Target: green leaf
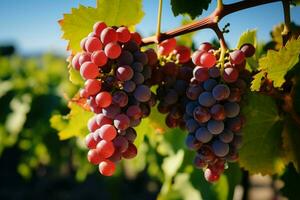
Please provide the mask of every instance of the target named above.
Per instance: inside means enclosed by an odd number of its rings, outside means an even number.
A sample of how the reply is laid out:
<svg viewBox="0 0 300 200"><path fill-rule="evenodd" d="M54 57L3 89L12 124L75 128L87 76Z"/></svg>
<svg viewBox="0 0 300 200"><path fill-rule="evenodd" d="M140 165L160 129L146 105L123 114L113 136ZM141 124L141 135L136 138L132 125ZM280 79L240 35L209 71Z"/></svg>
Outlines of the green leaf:
<svg viewBox="0 0 300 200"><path fill-rule="evenodd" d="M171 0L172 11L173 11L174 16L178 16L180 14L187 14L193 19L202 14L203 10L207 10L209 5L211 2L211 0L189 0L188 2L185 0Z"/></svg>
<svg viewBox="0 0 300 200"><path fill-rule="evenodd" d="M69 66L69 80L75 85L82 86L84 85L84 81L81 76L79 72L74 69L74 68Z"/></svg>
<svg viewBox="0 0 300 200"><path fill-rule="evenodd" d="M248 30L243 33L242 34L239 39L237 46L238 50L243 44L249 43L255 46L256 48L257 42L257 38L256 40L257 36L256 36L257 31L255 29L253 30Z"/></svg>
<svg viewBox="0 0 300 200"><path fill-rule="evenodd" d="M289 40L285 46L278 51L270 50L268 51L266 56L259 59L259 69L263 71L267 72L267 78L273 81L274 85L274 87L281 87L285 80L284 78L288 71L292 69L298 62L299 61L300 47L300 37L297 39L293 39Z"/></svg>
<svg viewBox="0 0 300 200"><path fill-rule="evenodd" d="M292 162L299 173L300 167L300 141L299 126L297 126L293 120L289 117L287 117L285 121L285 126L283 132L283 146L285 153L285 158L287 162Z"/></svg>
<svg viewBox="0 0 300 200"><path fill-rule="evenodd" d="M117 26L124 25L130 27L132 27L140 22L144 15L142 8L142 0L97 0L97 8L87 7L80 5L79 8L73 8L70 14L64 14L63 19L59 21L61 28L63 32L63 38L69 41L68 49L72 49L73 53L81 51L80 45L80 41L90 33L95 22L100 21L104 21L107 25L112 26Z"/></svg>
<svg viewBox="0 0 300 200"><path fill-rule="evenodd" d="M87 134L88 133L87 124L88 120L93 116L93 113L85 110L80 106L75 103L70 102L69 105L70 110L71 110L69 114L65 116L57 115L53 115L50 120L51 126L53 128L59 131L58 133L60 140L63 140L68 139L75 136L83 136Z"/></svg>
<svg viewBox="0 0 300 200"><path fill-rule="evenodd" d="M240 165L252 173L273 174L282 172L284 165L282 158L281 160L282 142L281 134L282 132L283 124L277 110L277 106L275 102L271 97L253 93L249 93L246 97L248 104L243 108L242 112L246 119L245 127L243 129L244 136L243 137L243 145L240 151Z"/></svg>
<svg viewBox="0 0 300 200"><path fill-rule="evenodd" d="M259 72L253 76L253 81L251 83L251 88L250 86L251 91L259 91L262 83L263 78L265 78L265 72L263 71L261 71Z"/></svg>

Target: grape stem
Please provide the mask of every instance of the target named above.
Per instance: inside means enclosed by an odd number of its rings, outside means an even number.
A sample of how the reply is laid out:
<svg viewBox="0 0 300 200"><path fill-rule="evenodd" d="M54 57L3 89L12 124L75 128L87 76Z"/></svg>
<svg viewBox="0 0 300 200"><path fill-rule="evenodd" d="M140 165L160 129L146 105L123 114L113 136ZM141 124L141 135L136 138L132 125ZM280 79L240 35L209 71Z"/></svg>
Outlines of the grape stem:
<svg viewBox="0 0 300 200"><path fill-rule="evenodd" d="M282 0L283 9L284 13L284 22L285 20L284 29L282 33L281 32L283 39L283 46L284 46L290 37L291 33L291 27L290 10L289 0Z"/></svg>
<svg viewBox="0 0 300 200"><path fill-rule="evenodd" d="M157 24L156 35L156 39L158 42L161 34L161 24L162 8L162 0L159 0L158 10L157 19Z"/></svg>
<svg viewBox="0 0 300 200"><path fill-rule="evenodd" d="M157 35L156 35L145 38L143 38L143 42L142 45L144 46L155 43L159 43L167 39L199 30L208 28L213 30L214 31L216 30L215 27L222 18L232 13L242 10L254 7L265 4L282 1L286 3L283 4L289 5L289 1L287 0L262 0L258 1L254 0L245 0L230 4L223 4L221 0L218 0L218 5L216 8L210 15L199 20L163 33L162 32L158 38Z"/></svg>

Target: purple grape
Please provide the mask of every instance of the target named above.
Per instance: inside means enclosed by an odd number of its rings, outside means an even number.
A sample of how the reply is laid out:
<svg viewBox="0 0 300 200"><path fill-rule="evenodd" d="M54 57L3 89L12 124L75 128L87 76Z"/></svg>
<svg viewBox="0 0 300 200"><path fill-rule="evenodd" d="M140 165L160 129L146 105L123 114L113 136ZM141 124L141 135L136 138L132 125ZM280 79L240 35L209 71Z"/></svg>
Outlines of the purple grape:
<svg viewBox="0 0 300 200"><path fill-rule="evenodd" d="M221 73L220 74L220 69L217 67L213 67L209 69L208 72L210 77L214 78L218 78L219 77Z"/></svg>
<svg viewBox="0 0 300 200"><path fill-rule="evenodd" d="M176 91L172 89L170 90L165 94L164 101L166 104L171 105L176 103L178 99L178 95Z"/></svg>
<svg viewBox="0 0 300 200"><path fill-rule="evenodd" d="M114 121L114 125L117 129L121 130L125 130L129 127L130 123L130 120L128 116L124 114L119 114L115 116Z"/></svg>
<svg viewBox="0 0 300 200"><path fill-rule="evenodd" d="M219 157L225 157L229 152L229 145L218 140L215 140L212 145L212 148L215 155Z"/></svg>
<svg viewBox="0 0 300 200"><path fill-rule="evenodd" d="M199 96L203 90L201 86L199 85L192 85L188 87L186 91L186 96L191 100L197 100Z"/></svg>
<svg viewBox="0 0 300 200"><path fill-rule="evenodd" d="M195 108L193 112L194 119L198 122L200 123L204 123L208 121L209 119L210 121L211 116L207 108L199 106Z"/></svg>
<svg viewBox="0 0 300 200"><path fill-rule="evenodd" d="M128 96L125 92L121 91L116 91L113 95L112 97L113 103L121 107L125 107L128 103Z"/></svg>
<svg viewBox="0 0 300 200"><path fill-rule="evenodd" d="M146 65L147 66L144 66L142 73L145 79L146 80L150 79L152 74L152 70L150 66Z"/></svg>
<svg viewBox="0 0 300 200"><path fill-rule="evenodd" d="M144 53L140 51L136 51L135 53L134 51L134 56L135 60L141 63L143 64L141 65L146 65L148 63L148 59L147 54Z"/></svg>
<svg viewBox="0 0 300 200"><path fill-rule="evenodd" d="M131 66L132 66L132 69L136 72L142 72L143 71L143 67L142 63L138 62L134 62Z"/></svg>
<svg viewBox="0 0 300 200"><path fill-rule="evenodd" d="M124 84L123 88L124 86L124 91L127 91L125 92L130 93L134 91L136 87L136 86L135 82L134 82L130 80L129 81L125 81Z"/></svg>
<svg viewBox="0 0 300 200"><path fill-rule="evenodd" d="M194 110L198 105L199 104L195 101L191 101L193 102L189 102L186 106L186 110L185 111L189 116L193 116Z"/></svg>
<svg viewBox="0 0 300 200"><path fill-rule="evenodd" d="M205 127L201 127L195 132L195 136L197 140L203 143L206 143L210 141L213 137L212 133L208 131L209 130Z"/></svg>
<svg viewBox="0 0 300 200"><path fill-rule="evenodd" d="M138 101L142 102L146 102L150 100L151 96L151 92L149 87L145 85L139 85L134 92L134 96Z"/></svg>
<svg viewBox="0 0 300 200"><path fill-rule="evenodd" d="M219 84L215 86L212 91L212 94L214 98L215 99L219 101L224 100L228 98L230 94L230 90L228 86L224 84Z"/></svg>
<svg viewBox="0 0 300 200"><path fill-rule="evenodd" d="M225 143L229 143L233 140L234 136L233 132L227 129L225 129L222 133L218 135L220 141L224 142Z"/></svg>
<svg viewBox="0 0 300 200"><path fill-rule="evenodd" d="M133 143L135 140L137 136L137 134L135 130L136 129L134 129L130 127L127 129L126 130L125 137L128 141Z"/></svg>
<svg viewBox="0 0 300 200"><path fill-rule="evenodd" d="M143 74L139 72L136 72L134 75L132 80L134 81L136 85L139 85L143 83L145 79L144 78Z"/></svg>
<svg viewBox="0 0 300 200"><path fill-rule="evenodd" d="M202 143L196 140L196 139L192 134L188 134L188 137L187 135L185 143L188 148L188 149L193 150L197 150L201 147Z"/></svg>
<svg viewBox="0 0 300 200"><path fill-rule="evenodd" d="M131 52L124 50L126 51L122 51L121 55L119 56L117 60L118 64L118 65L122 66L123 65L131 65L133 61L133 54L132 56Z"/></svg>
<svg viewBox="0 0 300 200"><path fill-rule="evenodd" d="M109 118L112 119L114 119L116 115L120 113L121 111L120 107L117 105L111 104L110 106L102 109L102 111L103 115L104 115Z"/></svg>
<svg viewBox="0 0 300 200"><path fill-rule="evenodd" d="M221 133L224 129L224 123L222 121L210 120L209 120L207 124L207 128L211 133L216 135Z"/></svg>
<svg viewBox="0 0 300 200"><path fill-rule="evenodd" d="M246 57L250 57L253 56L255 52L255 48L252 44L246 43L247 44L243 44L240 48L240 50L244 53Z"/></svg>
<svg viewBox="0 0 300 200"><path fill-rule="evenodd" d="M127 150L128 146L128 140L123 136L117 136L113 141L113 142L115 149L119 151L120 152L125 152Z"/></svg>
<svg viewBox="0 0 300 200"><path fill-rule="evenodd" d="M198 98L198 101L200 105L207 107L210 107L215 104L216 101L213 96L211 92L203 92L203 94L202 92Z"/></svg>
<svg viewBox="0 0 300 200"><path fill-rule="evenodd" d="M238 116L239 112L240 112L240 108L239 104L238 104L234 102L228 102L224 104L224 106L226 117L231 118Z"/></svg>

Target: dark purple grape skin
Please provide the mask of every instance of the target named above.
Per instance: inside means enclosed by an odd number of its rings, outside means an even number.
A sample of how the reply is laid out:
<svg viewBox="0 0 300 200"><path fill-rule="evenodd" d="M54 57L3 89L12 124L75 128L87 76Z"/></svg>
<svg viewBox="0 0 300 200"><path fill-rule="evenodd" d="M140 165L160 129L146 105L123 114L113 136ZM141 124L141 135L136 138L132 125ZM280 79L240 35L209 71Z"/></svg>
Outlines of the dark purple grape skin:
<svg viewBox="0 0 300 200"><path fill-rule="evenodd" d="M121 111L120 107L117 105L111 104L109 107L105 108L102 109L102 113L107 117L111 119L114 119L116 115L120 113Z"/></svg>
<svg viewBox="0 0 300 200"><path fill-rule="evenodd" d="M210 107L215 104L216 100L211 92L204 92L200 94L198 98L198 100L199 104L206 107Z"/></svg>
<svg viewBox="0 0 300 200"><path fill-rule="evenodd" d="M142 84L145 80L145 79L142 73L138 72L137 72L135 73L134 74L134 75L132 79L136 85L138 85Z"/></svg>
<svg viewBox="0 0 300 200"><path fill-rule="evenodd" d="M117 61L119 66L126 65L131 65L133 61L133 56L131 52L124 50L126 51L122 51L120 56L118 57Z"/></svg>
<svg viewBox="0 0 300 200"><path fill-rule="evenodd" d="M212 94L215 100L219 101L224 100L228 98L230 94L230 90L228 86L224 84L219 84L215 86L212 91Z"/></svg>
<svg viewBox="0 0 300 200"><path fill-rule="evenodd" d="M203 84L203 88L207 91L211 91L217 84L217 81L214 79L210 79L206 80Z"/></svg>
<svg viewBox="0 0 300 200"><path fill-rule="evenodd" d="M123 88L124 86L124 91L127 91L125 92L130 93L134 91L136 87L136 86L135 82L134 82L130 80L129 81L125 81L124 84Z"/></svg>
<svg viewBox="0 0 300 200"><path fill-rule="evenodd" d="M133 143L135 140L137 136L137 134L135 130L136 129L134 129L130 127L126 130L125 137L129 142Z"/></svg>
<svg viewBox="0 0 300 200"><path fill-rule="evenodd" d="M240 50L244 53L246 57L252 57L255 53L255 48L252 44L246 43L247 44L243 44L240 48Z"/></svg>
<svg viewBox="0 0 300 200"><path fill-rule="evenodd" d="M134 59L139 62L143 64L141 65L146 65L148 62L148 58L147 54L144 53L140 51L135 51L133 55L134 55Z"/></svg>
<svg viewBox="0 0 300 200"><path fill-rule="evenodd" d="M134 62L131 66L134 71L137 72L142 72L143 71L143 67L142 63L138 62Z"/></svg>
<svg viewBox="0 0 300 200"><path fill-rule="evenodd" d="M166 92L168 93L165 94L164 101L167 105L171 105L176 103L178 100L178 96L177 92L173 89L170 90Z"/></svg>
<svg viewBox="0 0 300 200"><path fill-rule="evenodd" d="M198 105L199 104L195 101L191 101L193 102L189 102L186 106L186 110L185 111L189 116L193 116L194 110Z"/></svg>
<svg viewBox="0 0 300 200"><path fill-rule="evenodd" d="M231 118L238 116L239 112L240 112L240 108L239 104L238 104L234 102L228 102L224 104L224 106L226 117Z"/></svg>
<svg viewBox="0 0 300 200"><path fill-rule="evenodd" d="M117 136L113 141L113 142L115 149L119 151L120 152L125 152L127 150L128 146L128 140L123 136Z"/></svg>
<svg viewBox="0 0 300 200"><path fill-rule="evenodd" d="M193 119L191 117L190 119L186 121L186 128L188 132L194 132L198 129L199 125L199 123Z"/></svg>
<svg viewBox="0 0 300 200"><path fill-rule="evenodd" d="M145 85L139 85L134 92L134 96L138 101L142 102L146 102L150 100L151 96L151 92L149 87Z"/></svg>
<svg viewBox="0 0 300 200"><path fill-rule="evenodd" d="M199 85L193 85L189 86L186 90L186 96L191 100L197 100L199 96L203 90L201 86Z"/></svg>
<svg viewBox="0 0 300 200"><path fill-rule="evenodd" d="M221 133L224 129L224 125L223 121L209 120L207 124L207 128L212 134L216 135Z"/></svg>
<svg viewBox="0 0 300 200"><path fill-rule="evenodd" d="M117 91L113 94L112 99L113 97L113 103L121 107L125 107L128 103L128 96L125 92L121 91Z"/></svg>
<svg viewBox="0 0 300 200"><path fill-rule="evenodd" d="M218 156L219 157L225 157L229 152L229 145L220 141L221 140L215 140L212 145L212 147L214 154Z"/></svg>
<svg viewBox="0 0 300 200"><path fill-rule="evenodd" d="M211 140L213 137L212 133L210 133L206 127L200 127L200 128L196 130L195 135L196 139L201 142L203 143L207 143L207 142L211 141Z"/></svg>
<svg viewBox="0 0 300 200"><path fill-rule="evenodd" d="M225 143L229 143L233 140L234 136L234 133L231 131L227 129L225 129L222 133L218 135L220 141L224 142Z"/></svg>
<svg viewBox="0 0 300 200"><path fill-rule="evenodd" d="M194 119L198 122L200 123L204 123L208 121L209 119L210 121L211 116L208 109L204 107L199 106L195 108L193 112Z"/></svg>

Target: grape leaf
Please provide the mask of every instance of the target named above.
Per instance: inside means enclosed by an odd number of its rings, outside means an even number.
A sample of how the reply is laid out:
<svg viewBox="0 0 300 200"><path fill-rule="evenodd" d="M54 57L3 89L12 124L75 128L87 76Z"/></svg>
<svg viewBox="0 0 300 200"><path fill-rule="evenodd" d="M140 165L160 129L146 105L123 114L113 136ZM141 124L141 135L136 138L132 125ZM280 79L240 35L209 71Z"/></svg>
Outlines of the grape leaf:
<svg viewBox="0 0 300 200"><path fill-rule="evenodd" d="M284 78L288 71L294 67L298 62L299 61L300 47L300 37L297 38L299 39L293 39L289 40L285 46L278 51L270 50L268 51L266 56L260 58L259 63L259 69L263 71L267 72L267 78L273 81L274 87L281 87L285 80Z"/></svg>
<svg viewBox="0 0 300 200"><path fill-rule="evenodd" d="M173 11L174 16L178 16L180 14L187 14L193 19L202 14L203 10L207 10L209 5L211 2L211 0L200 0L202 1L196 0L189 0L188 2L185 0L171 0L172 11Z"/></svg>
<svg viewBox="0 0 300 200"><path fill-rule="evenodd" d="M288 117L287 117L285 121L285 126L283 132L283 146L285 153L285 157L289 163L291 161L294 165L298 172L299 172L300 168L300 138L299 127L295 124L293 120Z"/></svg>
<svg viewBox="0 0 300 200"><path fill-rule="evenodd" d="M73 8L70 14L64 14L63 19L59 21L59 23L63 32L63 38L69 41L68 50L72 50L73 54L80 51L80 41L89 34L92 30L93 24L98 21L104 21L108 25L112 26L113 25L117 26L124 25L130 27L135 25L140 22L144 15L142 8L142 0L112 0L108 1L104 0L97 0L97 8L90 7L86 7L81 5L77 8Z"/></svg>
<svg viewBox="0 0 300 200"><path fill-rule="evenodd" d="M278 113L276 103L271 97L253 93L249 93L246 97L248 104L243 108L242 112L245 117L247 121L243 130L244 135L243 140L243 145L240 151L240 166L248 170L252 173L273 174L281 172L283 170L284 166L283 160L281 158L281 153L282 140L281 136L283 125L282 121Z"/></svg>
<svg viewBox="0 0 300 200"><path fill-rule="evenodd" d="M181 149L175 154L165 158L163 162L162 167L164 173L167 178L170 178L174 176L180 167L183 161L184 155L184 151Z"/></svg>
<svg viewBox="0 0 300 200"><path fill-rule="evenodd" d="M84 84L84 82L79 72L74 69L74 68L69 65L69 79L74 85L83 86Z"/></svg>
<svg viewBox="0 0 300 200"><path fill-rule="evenodd" d="M92 112L87 111L80 106L75 103L71 102L70 102L68 106L70 108L70 112L69 114L65 116L59 115L53 115L50 120L51 126L53 128L59 131L58 133L60 140L63 140L68 139L74 136L83 136L87 134L88 133L87 124L88 120L93 116Z"/></svg>
<svg viewBox="0 0 300 200"><path fill-rule="evenodd" d="M251 88L250 86L251 91L259 91L260 89L263 78L265 78L265 73L264 71L260 71L260 72L254 75L253 77L253 81L251 83Z"/></svg>

